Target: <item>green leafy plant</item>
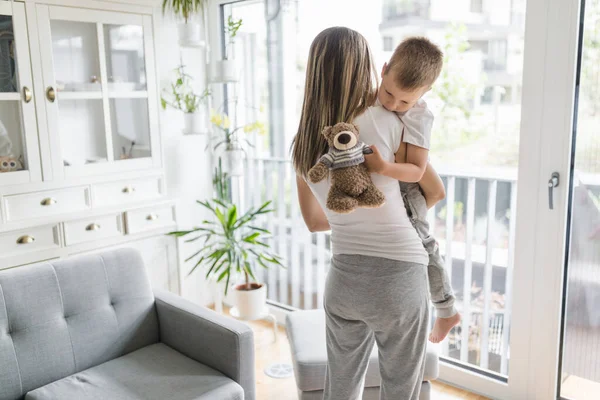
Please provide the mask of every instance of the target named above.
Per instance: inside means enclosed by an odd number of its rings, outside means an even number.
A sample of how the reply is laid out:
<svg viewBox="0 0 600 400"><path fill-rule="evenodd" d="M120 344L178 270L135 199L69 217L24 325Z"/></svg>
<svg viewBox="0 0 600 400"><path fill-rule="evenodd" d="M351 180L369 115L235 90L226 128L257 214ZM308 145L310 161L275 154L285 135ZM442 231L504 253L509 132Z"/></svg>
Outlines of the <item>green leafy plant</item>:
<svg viewBox="0 0 600 400"><path fill-rule="evenodd" d="M210 95L210 91L207 89L200 95L195 94L191 85L192 77L185 72L185 67L181 65L174 70L176 75L175 81L171 83L168 89L163 90L163 96L161 96L161 104L163 109L165 109L169 106L175 109L183 111L185 113L195 113Z"/></svg>
<svg viewBox="0 0 600 400"><path fill-rule="evenodd" d="M256 267L269 268L273 266L282 266L281 257L271 252L266 240L270 235L269 231L258 226L258 218L273 212L270 201L266 202L257 208L252 208L243 214L239 216L237 206L231 202L231 192L230 179L227 173L223 171L220 158L213 177L213 185L216 195L214 199L196 202L211 212L212 220L204 220L202 225L189 230L175 231L168 234L177 237L192 237L184 241L188 243L202 240L202 245L194 254L186 259L195 263L188 275L192 274L198 267L207 267L206 278L215 276L218 282L226 280L225 295L227 293L231 276L236 273L243 273L245 278L245 290L251 290L251 279L256 281L254 272Z"/></svg>
<svg viewBox="0 0 600 400"><path fill-rule="evenodd" d="M194 14L204 10L204 8L206 1L204 0L163 0L162 7L163 15L167 10L171 10L175 15L182 16L187 24L189 19L193 14Z"/></svg>
<svg viewBox="0 0 600 400"><path fill-rule="evenodd" d="M227 23L225 27L225 34L227 38L228 42L226 49L225 59L227 59L229 55L229 47L234 45L235 39L238 32L242 25L242 19L235 19L230 15L227 20Z"/></svg>
<svg viewBox="0 0 600 400"><path fill-rule="evenodd" d="M235 273L244 273L246 290L251 290L251 279L256 281L254 268L258 266L267 269L272 266L283 266L279 256L270 252L270 247L264 240L270 232L254 225L258 217L273 212L269 207L272 202L266 202L257 208L252 208L242 215L238 215L238 210L236 205L216 199L204 201L196 201L215 217L216 221L204 220L202 226L187 230L171 232L168 234L176 237L195 236L185 242L192 242L204 239L200 249L185 261L195 260L195 264L188 275L193 273L198 267L207 267L206 277L217 276L217 283L226 280L225 295L227 293L231 276Z"/></svg>

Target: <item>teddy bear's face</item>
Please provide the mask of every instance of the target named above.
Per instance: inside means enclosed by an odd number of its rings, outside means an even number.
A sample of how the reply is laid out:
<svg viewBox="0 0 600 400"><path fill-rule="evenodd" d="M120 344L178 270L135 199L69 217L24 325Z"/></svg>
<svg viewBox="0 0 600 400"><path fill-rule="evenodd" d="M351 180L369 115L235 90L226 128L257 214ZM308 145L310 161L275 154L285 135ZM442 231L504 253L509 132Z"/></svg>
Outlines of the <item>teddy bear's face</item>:
<svg viewBox="0 0 600 400"><path fill-rule="evenodd" d="M0 157L0 173L16 171L22 169L21 163L16 159L13 157L7 156L3 156L5 157Z"/></svg>
<svg viewBox="0 0 600 400"><path fill-rule="evenodd" d="M346 123L339 123L331 127L327 127L323 132L323 134L327 140L330 147L340 150L347 150L352 148L357 145L359 136L358 130L355 125Z"/></svg>

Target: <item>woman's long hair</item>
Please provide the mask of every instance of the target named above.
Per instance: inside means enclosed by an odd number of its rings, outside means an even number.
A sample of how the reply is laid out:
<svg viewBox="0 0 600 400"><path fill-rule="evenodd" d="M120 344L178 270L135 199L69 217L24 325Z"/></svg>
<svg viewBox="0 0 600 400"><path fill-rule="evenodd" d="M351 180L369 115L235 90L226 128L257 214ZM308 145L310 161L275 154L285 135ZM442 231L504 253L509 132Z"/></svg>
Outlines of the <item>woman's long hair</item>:
<svg viewBox="0 0 600 400"><path fill-rule="evenodd" d="M307 67L303 106L299 126L292 147L292 159L296 170L299 175L306 177L310 169L328 149L328 145L321 133L326 126L331 126L339 122L351 122L375 102L378 79L373 62L370 49L365 38L356 31L343 27L331 27L318 34L311 45Z"/></svg>

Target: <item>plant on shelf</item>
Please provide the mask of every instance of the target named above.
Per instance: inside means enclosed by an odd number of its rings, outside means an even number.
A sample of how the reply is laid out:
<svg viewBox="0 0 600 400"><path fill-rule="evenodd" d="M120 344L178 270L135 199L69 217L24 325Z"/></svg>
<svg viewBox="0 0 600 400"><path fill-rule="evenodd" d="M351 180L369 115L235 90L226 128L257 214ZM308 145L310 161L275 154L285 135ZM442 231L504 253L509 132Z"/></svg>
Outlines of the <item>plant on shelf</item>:
<svg viewBox="0 0 600 400"><path fill-rule="evenodd" d="M257 282L255 275L255 268L283 267L280 257L270 251L270 246L264 241L271 233L258 226L258 218L274 212L269 201L240 215L237 205L229 200L230 193L228 176L223 171L219 162L213 179L216 195L212 200L196 202L209 211L213 220L204 220L201 226L188 230L170 232L169 235L177 237L192 237L185 242L201 242L200 248L186 260L195 262L188 276L201 267L206 268L206 278L215 278L217 282L225 282L225 294L227 294L232 276L243 274L245 282L235 286L236 294L236 306L241 317L252 318L258 316L264 309L266 302L266 285Z"/></svg>
<svg viewBox="0 0 600 400"><path fill-rule="evenodd" d="M240 133L250 134L255 132L262 135L267 131L264 123L260 121L256 121L243 125L235 127L231 127L231 121L226 113L221 114L213 112L210 120L213 126L217 129L219 134L212 139L216 141L212 150L217 150L224 146L224 151L223 155L228 173L232 176L239 176L243 174L243 160L245 153L244 144L251 147L253 146L247 139L240 136Z"/></svg>
<svg viewBox="0 0 600 400"><path fill-rule="evenodd" d="M234 82L238 80L235 61L233 58L233 47L238 33L242 25L242 19L235 19L230 15L224 28L224 32L226 40L225 53L223 59L217 62L215 73L217 74L213 77L213 81L223 83L230 82Z"/></svg>
<svg viewBox="0 0 600 400"><path fill-rule="evenodd" d="M185 67L181 65L175 69L175 81L171 83L168 89L163 90L163 94L161 97L161 104L163 109L169 107L184 112L185 131L190 134L199 133L208 129L206 118L206 110L204 106L211 92L207 89L199 95L194 92L191 83L193 79L190 75L185 72Z"/></svg>
<svg viewBox="0 0 600 400"><path fill-rule="evenodd" d="M190 20L194 15L199 14L201 19L203 17L206 4L206 0L163 0L162 7L163 14L170 10L175 16L183 18L184 24L179 24L179 33L180 45L195 47L201 46L205 43L201 39L201 25L198 23L191 23Z"/></svg>

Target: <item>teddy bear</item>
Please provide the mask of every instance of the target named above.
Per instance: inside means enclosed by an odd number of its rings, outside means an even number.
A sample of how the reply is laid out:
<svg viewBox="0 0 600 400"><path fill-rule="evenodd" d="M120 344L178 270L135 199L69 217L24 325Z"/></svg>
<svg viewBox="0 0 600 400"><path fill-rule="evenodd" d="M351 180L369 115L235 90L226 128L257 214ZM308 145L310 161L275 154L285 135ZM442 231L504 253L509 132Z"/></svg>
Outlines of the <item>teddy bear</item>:
<svg viewBox="0 0 600 400"><path fill-rule="evenodd" d="M0 173L17 171L23 169L22 162L18 159L14 157L10 156L0 156Z"/></svg>
<svg viewBox="0 0 600 400"><path fill-rule="evenodd" d="M310 182L317 183L323 180L329 173L331 181L326 206L330 210L339 213L345 214L353 212L357 207L374 208L382 206L385 202L385 198L383 194L374 184L364 163L364 154L369 154L373 151L365 144L360 141L358 128L354 124L346 123L338 123L333 126L325 127L322 132L329 146L329 151L320 158L317 164L310 169L308 175Z"/></svg>

